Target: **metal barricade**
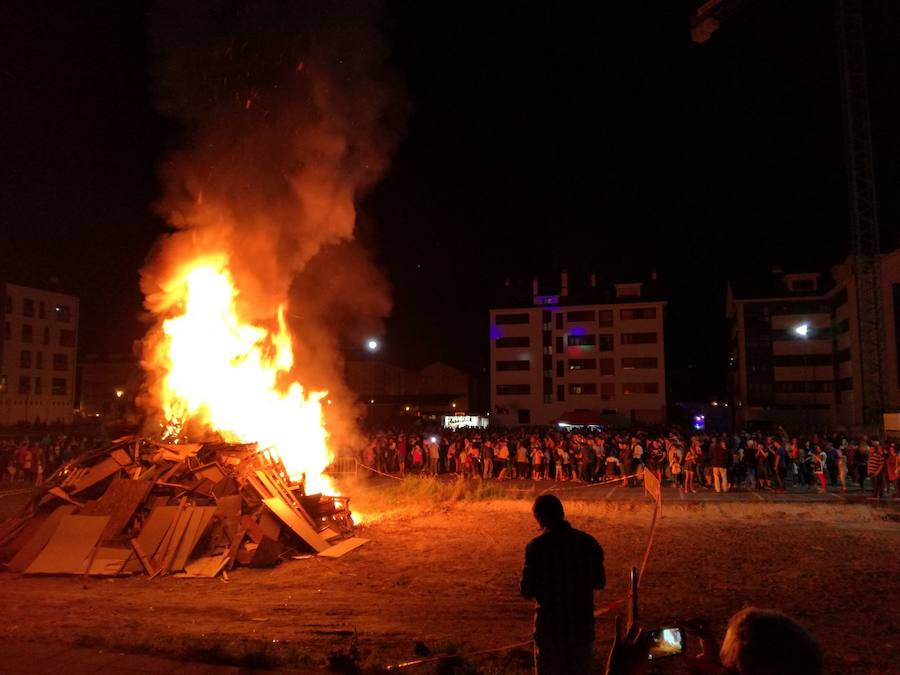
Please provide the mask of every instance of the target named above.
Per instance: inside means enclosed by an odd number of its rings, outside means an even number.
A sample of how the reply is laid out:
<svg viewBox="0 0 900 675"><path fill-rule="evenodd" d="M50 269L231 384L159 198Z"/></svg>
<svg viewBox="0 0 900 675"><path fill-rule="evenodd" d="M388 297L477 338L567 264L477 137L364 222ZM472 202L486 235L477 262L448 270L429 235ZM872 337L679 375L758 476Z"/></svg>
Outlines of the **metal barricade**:
<svg viewBox="0 0 900 675"><path fill-rule="evenodd" d="M337 457L326 469L325 473L332 475L357 475L357 460L353 457Z"/></svg>

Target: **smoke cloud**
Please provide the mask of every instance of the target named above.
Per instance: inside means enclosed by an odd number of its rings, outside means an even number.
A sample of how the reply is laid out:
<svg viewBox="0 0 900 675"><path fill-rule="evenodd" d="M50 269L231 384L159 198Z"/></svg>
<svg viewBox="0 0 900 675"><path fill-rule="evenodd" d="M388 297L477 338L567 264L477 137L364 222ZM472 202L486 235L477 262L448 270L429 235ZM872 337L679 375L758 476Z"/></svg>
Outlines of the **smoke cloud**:
<svg viewBox="0 0 900 675"><path fill-rule="evenodd" d="M288 301L288 316L297 341L297 375L305 388L328 388L337 398L343 395L339 345L379 329L391 306L388 285L366 250L354 238L359 198L384 174L404 121L405 104L401 86L390 68L380 28L380 7L370 2L285 3L238 0L210 0L193 3L163 2L153 16L154 44L158 52L157 92L160 109L184 124L184 141L160 167L164 193L157 206L174 230L158 242L140 276L146 306L160 323L170 310L166 284L185 261L217 252L227 253L239 292L238 311L248 321L271 320L280 304Z"/></svg>

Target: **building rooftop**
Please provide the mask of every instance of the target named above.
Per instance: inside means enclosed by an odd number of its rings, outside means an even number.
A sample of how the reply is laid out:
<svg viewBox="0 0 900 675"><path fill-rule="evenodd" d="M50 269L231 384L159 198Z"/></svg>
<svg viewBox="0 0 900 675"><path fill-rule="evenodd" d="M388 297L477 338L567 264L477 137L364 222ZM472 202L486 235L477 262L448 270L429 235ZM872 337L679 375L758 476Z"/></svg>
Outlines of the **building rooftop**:
<svg viewBox="0 0 900 675"><path fill-rule="evenodd" d="M568 272L564 270L552 276L545 275L528 278L506 279L503 284L494 290L491 299L491 308L520 308L542 306L567 306L664 301L663 289L655 274L646 279L608 279L595 272ZM631 286L638 291L637 295L628 292Z"/></svg>

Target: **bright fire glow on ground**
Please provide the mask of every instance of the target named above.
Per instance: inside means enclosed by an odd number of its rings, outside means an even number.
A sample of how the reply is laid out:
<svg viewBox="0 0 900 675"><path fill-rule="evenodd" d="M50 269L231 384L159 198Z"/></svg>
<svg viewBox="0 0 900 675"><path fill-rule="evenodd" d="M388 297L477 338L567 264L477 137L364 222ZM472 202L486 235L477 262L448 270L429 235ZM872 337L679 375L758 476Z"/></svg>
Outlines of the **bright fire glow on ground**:
<svg viewBox="0 0 900 675"><path fill-rule="evenodd" d="M235 300L239 291L235 288L226 256L205 258L186 266L166 290L174 296L181 313L163 322L164 337L155 348L155 365L164 372L161 395L164 415L171 431L179 431L188 420L199 421L220 434L228 442L255 443L276 453L293 480L306 476L306 493L338 494L323 472L334 458L328 446L328 433L323 422L321 401L328 392L306 392L298 381L284 382L294 363L291 335L284 320L284 306L278 308L276 331L242 321L236 311Z"/></svg>

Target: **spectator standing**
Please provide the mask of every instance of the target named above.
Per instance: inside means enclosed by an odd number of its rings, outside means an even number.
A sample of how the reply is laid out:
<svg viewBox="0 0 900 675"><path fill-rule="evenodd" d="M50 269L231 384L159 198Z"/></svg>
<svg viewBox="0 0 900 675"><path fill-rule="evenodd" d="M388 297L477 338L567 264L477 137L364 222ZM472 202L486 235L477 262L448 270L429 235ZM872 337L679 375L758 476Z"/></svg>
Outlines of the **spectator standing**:
<svg viewBox="0 0 900 675"><path fill-rule="evenodd" d="M416 473L421 473L423 468L423 449L417 439L414 443L412 451L412 470Z"/></svg>
<svg viewBox="0 0 900 675"><path fill-rule="evenodd" d="M529 465L528 462L528 451L523 438L517 442L516 451L517 479L528 478Z"/></svg>
<svg viewBox="0 0 900 675"><path fill-rule="evenodd" d="M632 438L631 453L631 463L629 472L631 476L628 480L628 486L637 486L638 482L637 475L642 465L642 461L644 452L638 438Z"/></svg>
<svg viewBox="0 0 900 675"><path fill-rule="evenodd" d="M846 481L848 469L847 464L847 457L842 447L837 447L837 460L838 470L837 468L838 477L841 487L841 494L846 494Z"/></svg>
<svg viewBox="0 0 900 675"><path fill-rule="evenodd" d="M729 488L726 471L727 467L727 449L725 440L713 442L710 449L710 463L712 468L714 487L716 492L727 492Z"/></svg>
<svg viewBox="0 0 900 675"><path fill-rule="evenodd" d="M450 473L458 473L457 457L458 447L457 440L454 438L448 446L447 453L447 471Z"/></svg>
<svg viewBox="0 0 900 675"><path fill-rule="evenodd" d="M435 436L431 436L426 443L426 447L428 459L428 473L437 477L440 457L440 446Z"/></svg>
<svg viewBox="0 0 900 675"><path fill-rule="evenodd" d="M693 487L693 481L696 468L696 459L697 445L693 442L685 454L684 459L683 473L684 475L684 493L691 492L696 494L696 490Z"/></svg>
<svg viewBox="0 0 900 675"><path fill-rule="evenodd" d="M605 480L613 480L620 474L620 462L613 449L611 448L609 453L605 459Z"/></svg>
<svg viewBox="0 0 900 675"><path fill-rule="evenodd" d="M534 634L535 656L535 670L538 675L589 675L593 672L592 657L594 634L594 590L605 588L604 552L595 538L574 528L566 521L562 504L555 495L541 495L535 501L533 508L534 516L543 532L527 545L520 586L522 596L536 601Z"/></svg>
<svg viewBox="0 0 900 675"><path fill-rule="evenodd" d="M757 445L755 456L756 462L756 489L771 489L769 475L769 454L765 446L761 443Z"/></svg>
<svg viewBox="0 0 900 675"><path fill-rule="evenodd" d="M544 456L539 443L533 445L531 453L532 475L532 480L537 480L542 477Z"/></svg>
<svg viewBox="0 0 900 675"><path fill-rule="evenodd" d="M669 467L672 479L673 488L679 489L680 485L680 478L682 471L680 453L676 450L670 453Z"/></svg>
<svg viewBox="0 0 900 675"><path fill-rule="evenodd" d="M888 448L888 452L885 458L885 468L887 475L888 482L893 486L893 499L900 499L900 459L898 459L897 446L892 442Z"/></svg>
<svg viewBox="0 0 900 675"><path fill-rule="evenodd" d="M509 448L505 438L501 438L498 443L495 449L495 461L498 471L498 480L503 480L508 477L509 469L508 470L510 455Z"/></svg>
<svg viewBox="0 0 900 675"><path fill-rule="evenodd" d="M494 462L495 456L493 444L490 440L485 440L482 447L482 456L483 472L482 476L485 480L493 478L494 468Z"/></svg>
<svg viewBox="0 0 900 675"><path fill-rule="evenodd" d="M816 446L814 451L813 460L813 471L820 484L818 490L820 492L826 492L827 490L826 477L827 457L822 447Z"/></svg>
<svg viewBox="0 0 900 675"><path fill-rule="evenodd" d="M883 447L876 441L874 441L870 450L867 465L867 473L872 479L872 496L875 498L880 498L882 494L885 475L885 452Z"/></svg>

